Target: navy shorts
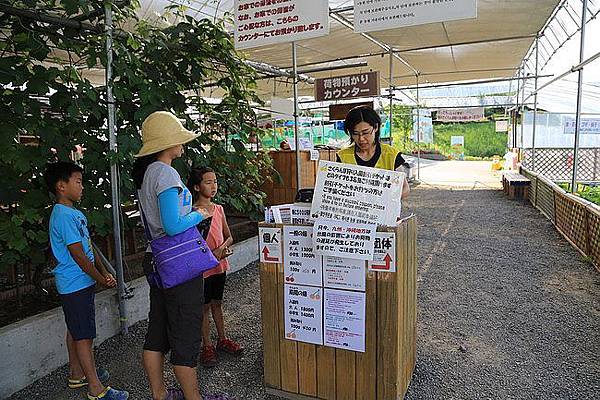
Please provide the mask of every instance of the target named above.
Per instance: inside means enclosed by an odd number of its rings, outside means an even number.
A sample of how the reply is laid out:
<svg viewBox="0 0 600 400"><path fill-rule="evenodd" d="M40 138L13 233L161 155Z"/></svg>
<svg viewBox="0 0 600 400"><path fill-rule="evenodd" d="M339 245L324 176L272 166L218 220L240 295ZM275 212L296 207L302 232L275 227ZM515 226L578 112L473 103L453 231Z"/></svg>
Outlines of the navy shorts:
<svg viewBox="0 0 600 400"><path fill-rule="evenodd" d="M67 328L74 340L94 339L96 336L95 311L95 284L89 287L72 293L60 295L64 315Z"/></svg>
<svg viewBox="0 0 600 400"><path fill-rule="evenodd" d="M212 275L204 279L204 303L207 304L211 303L212 300L218 301L222 301L223 297L226 279L226 272L223 273Z"/></svg>

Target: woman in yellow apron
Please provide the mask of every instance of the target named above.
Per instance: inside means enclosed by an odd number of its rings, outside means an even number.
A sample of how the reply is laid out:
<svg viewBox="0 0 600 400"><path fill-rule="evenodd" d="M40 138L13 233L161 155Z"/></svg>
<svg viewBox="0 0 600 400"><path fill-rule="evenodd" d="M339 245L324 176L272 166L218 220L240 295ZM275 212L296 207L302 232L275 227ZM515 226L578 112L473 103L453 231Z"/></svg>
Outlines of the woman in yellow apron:
<svg viewBox="0 0 600 400"><path fill-rule="evenodd" d="M344 128L346 132L350 137L351 145L338 151L336 157L338 162L390 170L396 170L404 172L402 165L406 162L398 150L391 146L380 142L380 134L381 120L379 116L372 108L364 106L359 106L350 110L345 119ZM407 179L405 179L401 198L405 198L409 194L410 188Z"/></svg>

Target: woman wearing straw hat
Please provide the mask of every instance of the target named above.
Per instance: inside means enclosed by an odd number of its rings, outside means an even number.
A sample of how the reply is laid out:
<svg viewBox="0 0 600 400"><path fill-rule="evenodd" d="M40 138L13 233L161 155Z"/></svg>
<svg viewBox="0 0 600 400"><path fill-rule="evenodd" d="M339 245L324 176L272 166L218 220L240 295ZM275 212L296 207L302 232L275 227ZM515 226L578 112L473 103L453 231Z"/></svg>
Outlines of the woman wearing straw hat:
<svg viewBox="0 0 600 400"><path fill-rule="evenodd" d="M150 383L153 399L182 400L201 400L226 399L226 396L201 396L199 392L196 369L201 340L201 330L203 310L203 279L201 274L197 277L169 289L164 289L150 277L155 276L152 253L147 251L143 264L150 286L150 301L149 324L143 348L143 363ZM197 225L204 217L200 212L192 208L192 195L183 183L178 173L171 165L172 161L183 155L183 145L200 136L185 129L177 117L170 112L158 111L148 116L142 124L142 147L136 157L132 173L147 234L152 239L177 235ZM164 384L163 371L165 356L170 351L170 360L181 389L167 389Z"/></svg>

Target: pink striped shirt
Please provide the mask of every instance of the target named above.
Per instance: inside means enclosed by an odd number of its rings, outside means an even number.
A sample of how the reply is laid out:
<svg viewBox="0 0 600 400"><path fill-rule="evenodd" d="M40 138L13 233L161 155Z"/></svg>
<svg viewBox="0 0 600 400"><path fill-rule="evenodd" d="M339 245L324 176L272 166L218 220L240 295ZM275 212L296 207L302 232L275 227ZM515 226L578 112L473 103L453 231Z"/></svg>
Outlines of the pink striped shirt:
<svg viewBox="0 0 600 400"><path fill-rule="evenodd" d="M208 246L212 250L224 243L223 228L225 221L225 214L222 206L215 204L215 206L209 231L206 241ZM206 278L210 276L222 273L229 270L229 263L227 258L223 258L217 266L204 272L203 277Z"/></svg>

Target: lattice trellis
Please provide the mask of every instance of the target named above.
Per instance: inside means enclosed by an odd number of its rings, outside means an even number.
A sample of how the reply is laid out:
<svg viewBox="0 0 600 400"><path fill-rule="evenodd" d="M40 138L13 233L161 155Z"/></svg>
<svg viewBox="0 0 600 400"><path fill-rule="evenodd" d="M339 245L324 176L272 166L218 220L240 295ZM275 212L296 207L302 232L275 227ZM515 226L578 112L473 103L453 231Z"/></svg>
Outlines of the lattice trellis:
<svg viewBox="0 0 600 400"><path fill-rule="evenodd" d="M556 218L556 225L559 230L572 241L574 245L578 247L583 252L587 254L587 233L586 210L586 206L565 195L555 196Z"/></svg>
<svg viewBox="0 0 600 400"><path fill-rule="evenodd" d="M535 150L535 172L536 172L553 181L570 181L572 176L573 160L573 149L543 148ZM579 154L578 177L578 181L593 182L600 181L600 149L595 148L593 149L580 149ZM532 166L532 149L523 149L523 158L522 163L525 167L530 169Z"/></svg>
<svg viewBox="0 0 600 400"><path fill-rule="evenodd" d="M588 255L591 256L594 262L598 266L600 266L600 211L592 210L588 208L588 212L587 216L588 220L588 237L589 243Z"/></svg>

